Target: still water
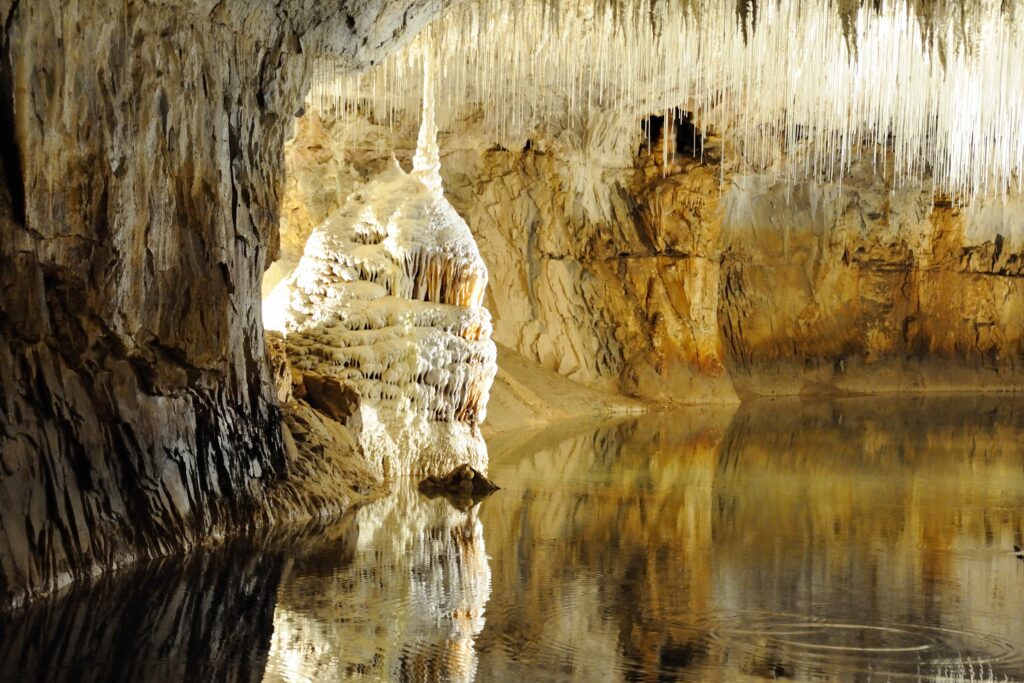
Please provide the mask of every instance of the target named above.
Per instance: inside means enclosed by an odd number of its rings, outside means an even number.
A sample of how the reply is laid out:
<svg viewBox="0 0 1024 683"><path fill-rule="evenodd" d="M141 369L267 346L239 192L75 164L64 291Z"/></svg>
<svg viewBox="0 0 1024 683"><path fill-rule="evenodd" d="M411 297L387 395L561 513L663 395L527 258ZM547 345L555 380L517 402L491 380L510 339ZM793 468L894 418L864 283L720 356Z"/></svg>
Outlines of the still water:
<svg viewBox="0 0 1024 683"><path fill-rule="evenodd" d="M1024 403L992 399L947 398L764 403L723 410L700 409L612 422L563 425L534 434L518 433L490 440L491 476L503 489L468 511L420 496L409 482L331 527L271 538L251 539L111 575L0 621L0 675L6 680L267 680L556 681L672 680L699 681L822 680L1024 680L1024 564L1011 550L1024 536Z"/></svg>

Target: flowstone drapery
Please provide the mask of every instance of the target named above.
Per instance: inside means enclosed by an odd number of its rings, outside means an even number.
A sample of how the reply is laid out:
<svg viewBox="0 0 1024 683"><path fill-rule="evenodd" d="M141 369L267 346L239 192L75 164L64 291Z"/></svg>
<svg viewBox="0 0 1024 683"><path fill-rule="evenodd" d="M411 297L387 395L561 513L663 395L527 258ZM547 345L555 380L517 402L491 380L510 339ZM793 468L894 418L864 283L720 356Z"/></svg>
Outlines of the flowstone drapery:
<svg viewBox="0 0 1024 683"><path fill-rule="evenodd" d="M290 365L299 373L313 373L342 382L356 391L360 404L346 424L354 432L373 471L383 476L411 473L436 473L464 462L485 467L487 454L476 426L484 419L488 392L496 370L496 349L491 339L490 315L482 305L488 274L469 228L444 197L441 183L430 69L425 70L423 116L412 173L405 173L395 161L387 170L352 193L342 208L313 230L296 269L276 286L264 303L265 325L285 332Z"/></svg>

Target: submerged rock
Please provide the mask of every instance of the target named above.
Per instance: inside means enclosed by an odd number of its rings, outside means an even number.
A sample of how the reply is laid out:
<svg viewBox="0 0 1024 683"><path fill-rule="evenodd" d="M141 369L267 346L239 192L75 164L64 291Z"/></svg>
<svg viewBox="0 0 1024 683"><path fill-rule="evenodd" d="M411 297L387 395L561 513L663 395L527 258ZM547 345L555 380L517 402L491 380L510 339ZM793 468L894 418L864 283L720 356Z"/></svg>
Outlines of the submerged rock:
<svg viewBox="0 0 1024 683"><path fill-rule="evenodd" d="M422 480L418 487L420 492L432 498L440 496L445 496L453 506L462 510L468 509L500 488L483 474L467 464L461 464L442 477L431 475Z"/></svg>

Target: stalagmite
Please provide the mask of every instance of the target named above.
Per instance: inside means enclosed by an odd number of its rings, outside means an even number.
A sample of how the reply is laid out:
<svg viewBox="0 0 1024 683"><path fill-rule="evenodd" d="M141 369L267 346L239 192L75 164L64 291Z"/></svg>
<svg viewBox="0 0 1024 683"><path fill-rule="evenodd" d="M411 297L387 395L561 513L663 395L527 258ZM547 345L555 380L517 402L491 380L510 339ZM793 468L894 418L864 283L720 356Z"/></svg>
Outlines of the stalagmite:
<svg viewBox="0 0 1024 683"><path fill-rule="evenodd" d="M412 173L405 173L397 163L352 193L343 207L315 229L294 272L277 285L263 305L266 327L284 331L291 364L298 370L335 378L353 387L361 398L359 424L353 423L371 465L382 475L442 471L465 461L485 468L486 454L476 426L485 418L487 394L497 368L489 314L482 304L488 273L467 225L443 197L430 67L423 73L422 123Z"/></svg>

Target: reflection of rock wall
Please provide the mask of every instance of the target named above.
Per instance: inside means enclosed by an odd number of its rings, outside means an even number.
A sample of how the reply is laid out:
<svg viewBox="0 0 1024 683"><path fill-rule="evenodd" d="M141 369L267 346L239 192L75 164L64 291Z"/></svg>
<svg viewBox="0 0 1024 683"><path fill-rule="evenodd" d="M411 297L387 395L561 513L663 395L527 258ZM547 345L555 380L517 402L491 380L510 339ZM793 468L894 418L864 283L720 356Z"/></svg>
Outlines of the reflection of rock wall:
<svg viewBox="0 0 1024 683"><path fill-rule="evenodd" d="M922 614L934 615L950 628L1023 642L1024 624L1018 617L1024 590L1009 550L1024 531L1024 494L1019 444L1024 433L1023 406L993 398L931 398L910 400L848 399L839 402L797 405L792 402L740 408L729 429L715 481L722 494L716 506L727 512L716 519L715 533L721 544L718 563L720 581L726 586L767 585L775 579L774 592L829 591L830 610L820 616L837 620L907 623L906 602L889 596L909 596ZM740 609L764 606L751 596L737 602ZM795 590L776 578L780 576L799 577ZM766 516L767 506L774 503L777 513ZM781 498L789 503L783 507L773 502Z"/></svg>
<svg viewBox="0 0 1024 683"><path fill-rule="evenodd" d="M38 602L0 617L0 679L7 681L146 681L155 683L177 681L209 681L256 682L262 679L271 640L276 592L284 560L273 553L259 554L242 542L215 549L199 551L185 558L167 558L87 582L51 600Z"/></svg>
<svg viewBox="0 0 1024 683"><path fill-rule="evenodd" d="M802 653L781 645L776 652L759 644L745 617L775 615L783 625L797 615L849 624L924 624L1024 642L1024 623L1018 617L1024 590L1010 547L1024 531L1024 481L1018 445L1024 435L1024 410L1001 399L869 399L806 403L790 400L730 408L652 415L608 425L549 430L532 440L491 441L491 470L507 487L480 507L495 585L480 646L496 654L481 661L480 677L526 679L533 668L561 666L581 681L641 666L646 674L674 669L683 679L734 681L748 675L771 679L776 663L795 678L844 678L820 652L793 670ZM488 635L507 632L524 623L537 624L509 656ZM913 676L916 663L912 656L900 667ZM726 636L734 628L746 634Z"/></svg>
<svg viewBox="0 0 1024 683"><path fill-rule="evenodd" d="M960 211L917 190L890 192L864 167L841 184L787 186L763 176L733 176L716 165L681 157L664 166L660 141L648 152L637 125L633 165L601 151L618 142L602 140L598 129L587 142L533 140L523 150L490 149L468 122L442 141L446 195L471 226L492 277L487 297L497 341L579 382L660 400L729 401L740 395L833 391L874 391L1018 388L1023 386L1024 336L1024 236L1019 227L1024 200L1010 195L1006 205L990 199ZM304 214L330 205L331 186L344 187L349 176L380 164L378 148L407 150L411 133L400 125L394 137L360 119L348 127L304 120L289 153L292 191L284 202L297 226ZM319 156L325 148L339 155L329 161Z"/></svg>
<svg viewBox="0 0 1024 683"><path fill-rule="evenodd" d="M480 505L491 556L495 595L515 596L514 602L490 611L488 633L504 633L520 624L536 625L517 641L516 660L562 671L566 680L604 680L623 669L624 659L647 661L656 672L659 658L703 647L704 632L686 621L661 621L655 615L704 615L710 610L714 591L712 556L714 509L714 470L733 409L725 406L666 416L653 414L616 423L567 425L542 432L533 440L495 438L489 441L492 468L509 487ZM480 677L489 680L523 680L530 676L521 663L490 656ZM521 483L531 488L528 495L516 495ZM557 651L559 660L544 661Z"/></svg>
<svg viewBox="0 0 1024 683"><path fill-rule="evenodd" d="M993 656L994 681L1024 672L1021 570L1009 547L1024 534L1024 478L1018 445L1024 438L1024 406L1001 398L916 398L763 402L693 409L614 422L564 423L538 434L505 434L489 441L492 472L506 487L468 513L419 497L407 480L393 493L334 523L254 543L237 543L105 577L55 600L0 617L0 679L29 680L123 678L135 680L341 680L542 680L673 679L709 681L878 678L926 678L954 655ZM819 626L866 625L841 633L793 628L812 621ZM909 650L860 649L889 644Z"/></svg>
<svg viewBox="0 0 1024 683"><path fill-rule="evenodd" d="M475 511L460 512L441 499L425 500L404 480L390 496L360 508L354 518L344 559L324 568L317 557L297 561L281 582L267 680L310 678L314 680L340 680L355 676L386 680L417 681L473 681L478 663L474 642L484 626L484 610L490 594L491 574L483 539L483 530Z"/></svg>
<svg viewBox="0 0 1024 683"><path fill-rule="evenodd" d="M802 406L789 401L740 408L730 425L723 451L723 464L715 480L744 492L728 502L733 516L721 533L727 539L734 533L746 538L782 532L787 525L811 530L813 538L833 538L837 544L862 545L875 538L889 538L909 548L946 551L955 545L957 535L988 539L998 548L1010 549L1013 538L991 539L994 518L1019 512L1003 507L1014 499L1024 502L1017 487L1002 484L1021 478L1019 439L1024 427L1022 406L987 398L975 399L930 397L926 400L853 399ZM790 492L793 505L785 521L760 516L762 492ZM748 486L744 473L756 473L761 487ZM893 515L872 514L871 510L880 505L893 508ZM883 525L876 528L865 527L865 519ZM832 557L838 562L845 562L839 549ZM851 478L859 482L856 491L848 486Z"/></svg>

